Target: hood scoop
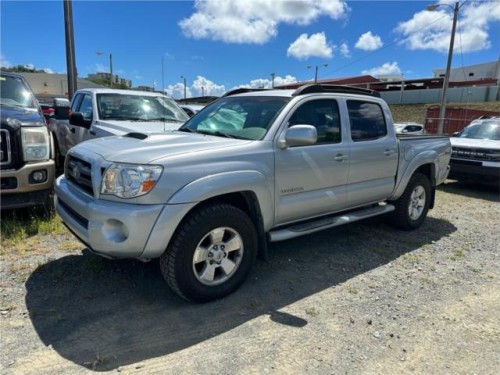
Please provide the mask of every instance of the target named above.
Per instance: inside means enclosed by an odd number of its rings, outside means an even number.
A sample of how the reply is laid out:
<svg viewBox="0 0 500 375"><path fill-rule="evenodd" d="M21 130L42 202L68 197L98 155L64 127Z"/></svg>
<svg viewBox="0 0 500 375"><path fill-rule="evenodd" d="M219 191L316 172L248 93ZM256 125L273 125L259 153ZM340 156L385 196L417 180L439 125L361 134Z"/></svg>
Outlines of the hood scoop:
<svg viewBox="0 0 500 375"><path fill-rule="evenodd" d="M126 134L125 133L124 137L134 138L136 139L143 140L149 137L147 136L149 135L142 133L135 132L131 132Z"/></svg>

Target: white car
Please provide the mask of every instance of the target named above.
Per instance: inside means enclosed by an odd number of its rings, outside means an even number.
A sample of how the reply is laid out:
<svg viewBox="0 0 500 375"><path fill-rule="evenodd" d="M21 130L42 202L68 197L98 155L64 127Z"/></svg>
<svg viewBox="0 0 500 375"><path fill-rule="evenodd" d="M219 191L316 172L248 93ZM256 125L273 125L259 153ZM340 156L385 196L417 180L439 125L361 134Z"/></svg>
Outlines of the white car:
<svg viewBox="0 0 500 375"><path fill-rule="evenodd" d="M204 105L190 104L179 104L179 105L188 115L190 117L194 116L195 114L205 107Z"/></svg>
<svg viewBox="0 0 500 375"><path fill-rule="evenodd" d="M460 132L454 134L450 139L452 146L452 154L450 162L450 178L455 179L473 179L477 182L486 181L492 181L496 183L500 183L500 118L490 118L488 119L480 119L472 121L469 125Z"/></svg>
<svg viewBox="0 0 500 375"><path fill-rule="evenodd" d="M419 135L426 134L425 130L424 125L412 122L407 122L403 123L395 123L394 125L396 133L398 134Z"/></svg>

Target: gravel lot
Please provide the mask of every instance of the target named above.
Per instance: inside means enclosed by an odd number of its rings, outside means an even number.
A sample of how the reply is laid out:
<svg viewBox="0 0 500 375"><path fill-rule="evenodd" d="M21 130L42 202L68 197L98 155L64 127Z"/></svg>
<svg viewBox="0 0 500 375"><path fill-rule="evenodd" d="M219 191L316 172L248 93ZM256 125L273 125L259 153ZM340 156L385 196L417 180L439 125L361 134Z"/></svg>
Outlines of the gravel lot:
<svg viewBox="0 0 500 375"><path fill-rule="evenodd" d="M500 203L498 188L476 187L450 181L439 189L435 208L422 228L413 232L401 232L385 224L381 217L272 245L269 263L257 262L249 279L239 291L222 300L202 305L181 301L167 287L162 279L156 262L110 261L91 255L67 233L37 237L24 244L25 250L4 247L1 263L1 374L77 374L90 372L136 374L305 374L500 374L500 287L499 283Z"/></svg>

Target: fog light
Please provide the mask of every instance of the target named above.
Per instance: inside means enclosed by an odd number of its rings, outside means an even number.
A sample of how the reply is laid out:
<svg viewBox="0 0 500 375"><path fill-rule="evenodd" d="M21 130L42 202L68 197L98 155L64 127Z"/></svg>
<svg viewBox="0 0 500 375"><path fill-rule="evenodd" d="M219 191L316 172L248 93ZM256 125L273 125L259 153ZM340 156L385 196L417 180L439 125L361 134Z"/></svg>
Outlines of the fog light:
<svg viewBox="0 0 500 375"><path fill-rule="evenodd" d="M29 177L29 182L32 184L36 184L43 183L47 181L47 171L45 170L37 170L33 172L32 172Z"/></svg>
<svg viewBox="0 0 500 375"><path fill-rule="evenodd" d="M125 241L129 235L129 231L126 225L120 221L115 219L107 219L102 228L102 233L105 238L109 241L115 243L119 243Z"/></svg>

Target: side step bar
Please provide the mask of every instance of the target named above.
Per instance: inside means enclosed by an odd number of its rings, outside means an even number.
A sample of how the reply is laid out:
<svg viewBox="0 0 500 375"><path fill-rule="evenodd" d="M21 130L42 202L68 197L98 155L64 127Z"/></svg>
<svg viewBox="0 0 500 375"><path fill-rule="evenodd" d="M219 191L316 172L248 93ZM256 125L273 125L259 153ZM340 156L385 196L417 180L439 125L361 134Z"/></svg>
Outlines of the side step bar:
<svg viewBox="0 0 500 375"><path fill-rule="evenodd" d="M336 216L325 217L304 223L300 223L281 229L274 230L269 233L270 242L275 242L289 239L313 233L319 231L350 223L371 217L387 213L395 210L394 206L390 204L382 205L358 210L346 213Z"/></svg>

